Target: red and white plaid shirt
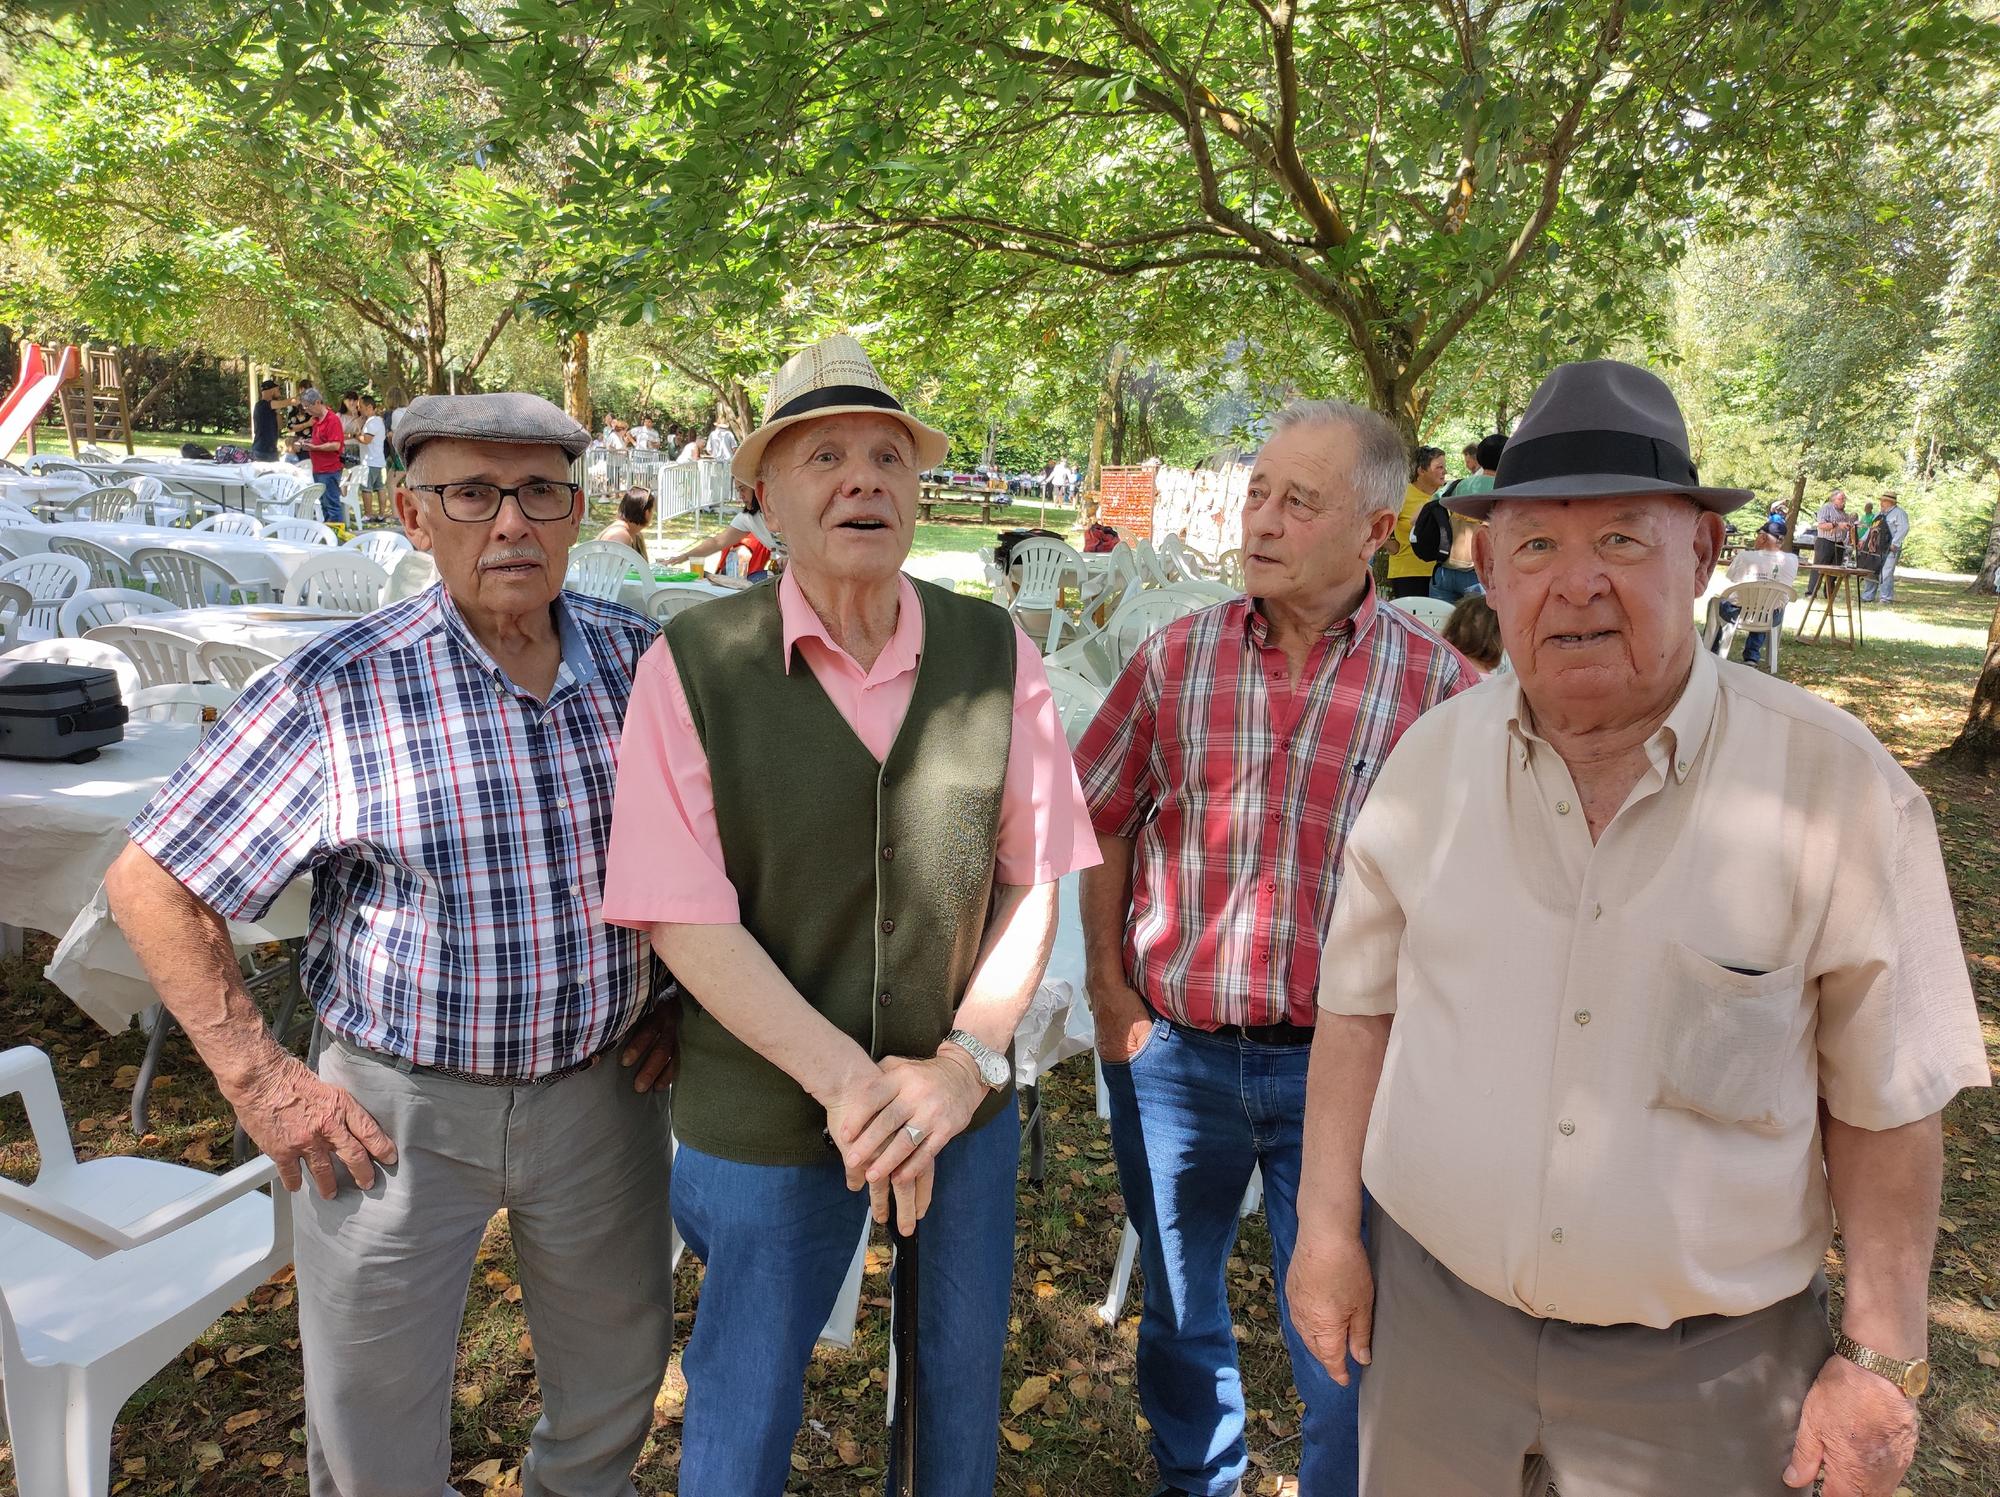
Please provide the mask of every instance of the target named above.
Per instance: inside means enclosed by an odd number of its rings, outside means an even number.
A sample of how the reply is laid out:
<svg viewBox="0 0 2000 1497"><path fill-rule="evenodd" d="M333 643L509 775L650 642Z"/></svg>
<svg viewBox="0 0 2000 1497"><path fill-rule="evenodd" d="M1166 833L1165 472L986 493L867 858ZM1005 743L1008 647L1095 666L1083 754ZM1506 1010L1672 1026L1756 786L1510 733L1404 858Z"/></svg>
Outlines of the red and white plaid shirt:
<svg viewBox="0 0 2000 1497"><path fill-rule="evenodd" d="M1177 621L1146 639L1129 662L1076 750L1079 774L1098 834L1136 839L1131 910L1124 935L1129 980L1158 1012L1193 1027L1314 1023L1323 936L1335 898L1346 834L1390 750L1419 715L1477 680L1455 651L1405 611L1379 603L1372 583L1361 605L1317 643L1295 691L1287 659L1249 598L1240 597Z"/></svg>

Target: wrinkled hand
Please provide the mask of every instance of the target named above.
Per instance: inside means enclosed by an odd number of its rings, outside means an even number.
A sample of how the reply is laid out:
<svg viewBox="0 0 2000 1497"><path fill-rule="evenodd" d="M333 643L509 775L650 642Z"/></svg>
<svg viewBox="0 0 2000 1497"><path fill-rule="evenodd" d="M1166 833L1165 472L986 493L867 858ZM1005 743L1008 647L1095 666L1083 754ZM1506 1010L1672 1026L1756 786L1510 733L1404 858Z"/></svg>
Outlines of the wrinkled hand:
<svg viewBox="0 0 2000 1497"><path fill-rule="evenodd" d="M620 1065L628 1069L638 1066L633 1088L640 1092L665 1090L678 1076L678 1049L679 1007L677 1002L660 1003L641 1018L627 1036L619 1054Z"/></svg>
<svg viewBox="0 0 2000 1497"><path fill-rule="evenodd" d="M1361 1367L1372 1360L1373 1279L1365 1248L1357 1234L1327 1235L1301 1230L1286 1280L1287 1305L1294 1328L1334 1381L1344 1386L1350 1382L1349 1355Z"/></svg>
<svg viewBox="0 0 2000 1497"><path fill-rule="evenodd" d="M1919 1420L1916 1404L1889 1381L1836 1355L1826 1361L1805 1400L1797 1440L1783 1476L1787 1486L1806 1489L1824 1472L1823 1497L1891 1497L1915 1456Z"/></svg>
<svg viewBox="0 0 2000 1497"><path fill-rule="evenodd" d="M890 1192L894 1193L899 1229L907 1236L927 1209L935 1160L941 1149L965 1128L987 1094L969 1055L952 1045L938 1056L919 1060L891 1057L880 1062L880 1069L896 1088L895 1096L858 1139L857 1152L868 1160L865 1171L876 1221L887 1222ZM921 1140L913 1140L907 1130L914 1125L920 1132Z"/></svg>
<svg viewBox="0 0 2000 1497"><path fill-rule="evenodd" d="M866 1185L865 1172L873 1157L860 1151L859 1139L897 1095L895 1083L871 1062L856 1065L854 1073L843 1088L826 1099L828 1134L842 1156L847 1188L857 1192Z"/></svg>
<svg viewBox="0 0 2000 1497"><path fill-rule="evenodd" d="M339 1158L359 1188L367 1189L374 1183L374 1161L395 1164L397 1148L366 1110L346 1090L323 1081L298 1059L274 1048L272 1058L228 1098L246 1135L275 1163L286 1190L298 1190L302 1183L301 1164L310 1173L321 1197L331 1200L338 1188L332 1160Z"/></svg>
<svg viewBox="0 0 2000 1497"><path fill-rule="evenodd" d="M1126 982L1088 985L1094 1025L1097 1053L1102 1060L1115 1064L1126 1064L1143 1049L1152 1032L1154 1020L1141 995Z"/></svg>

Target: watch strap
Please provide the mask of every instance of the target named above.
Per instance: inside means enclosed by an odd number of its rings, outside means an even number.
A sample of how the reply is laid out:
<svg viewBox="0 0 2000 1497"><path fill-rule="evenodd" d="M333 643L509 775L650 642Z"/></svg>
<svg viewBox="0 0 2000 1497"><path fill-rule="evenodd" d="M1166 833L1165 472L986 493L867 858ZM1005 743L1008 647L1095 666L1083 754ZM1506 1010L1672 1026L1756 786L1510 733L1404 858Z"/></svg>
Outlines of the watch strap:
<svg viewBox="0 0 2000 1497"><path fill-rule="evenodd" d="M995 1050L977 1037L962 1029L955 1029L949 1032L942 1043L953 1044L965 1051L972 1059L983 1083L990 1088L997 1088L1005 1085L1011 1068L1005 1055Z"/></svg>
<svg viewBox="0 0 2000 1497"><path fill-rule="evenodd" d="M1835 1332L1834 1352L1861 1368L1884 1378L1895 1385L1908 1396L1919 1396L1909 1390L1914 1375L1921 1368L1928 1370L1925 1361L1905 1361L1893 1358L1863 1346L1842 1332Z"/></svg>

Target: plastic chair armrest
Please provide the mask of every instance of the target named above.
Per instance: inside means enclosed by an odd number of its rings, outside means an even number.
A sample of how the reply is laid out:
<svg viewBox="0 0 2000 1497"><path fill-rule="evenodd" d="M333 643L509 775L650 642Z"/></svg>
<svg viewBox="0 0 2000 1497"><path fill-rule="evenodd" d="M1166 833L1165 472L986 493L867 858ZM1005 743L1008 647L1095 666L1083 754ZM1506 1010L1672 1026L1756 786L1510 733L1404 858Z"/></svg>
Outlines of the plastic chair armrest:
<svg viewBox="0 0 2000 1497"><path fill-rule="evenodd" d="M0 1178L0 1215L7 1215L97 1260L146 1245L173 1233L243 1195L277 1180L275 1163L262 1156L236 1168L123 1228L115 1227L79 1209L38 1196L33 1190Z"/></svg>

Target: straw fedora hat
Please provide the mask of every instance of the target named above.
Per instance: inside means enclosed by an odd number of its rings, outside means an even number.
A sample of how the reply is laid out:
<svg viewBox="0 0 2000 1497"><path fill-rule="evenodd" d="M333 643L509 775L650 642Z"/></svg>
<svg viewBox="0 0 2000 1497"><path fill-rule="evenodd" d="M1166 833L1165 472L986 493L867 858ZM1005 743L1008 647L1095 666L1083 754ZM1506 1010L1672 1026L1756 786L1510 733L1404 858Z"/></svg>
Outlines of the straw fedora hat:
<svg viewBox="0 0 2000 1497"><path fill-rule="evenodd" d="M950 438L909 415L883 382L865 351L851 335L835 333L797 352L772 375L763 422L745 438L733 458L731 472L737 483L754 487L763 451L778 432L800 422L848 413L889 414L907 427L915 444L919 470L933 468L945 460Z"/></svg>
<svg viewBox="0 0 2000 1497"><path fill-rule="evenodd" d="M1481 519L1501 500L1607 498L1667 494L1686 496L1712 512L1725 515L1756 499L1752 490L1703 486L1691 457L1685 421L1670 389L1657 375L1636 366L1611 359L1561 364L1544 379L1502 452L1491 489L1445 500L1447 510Z"/></svg>

